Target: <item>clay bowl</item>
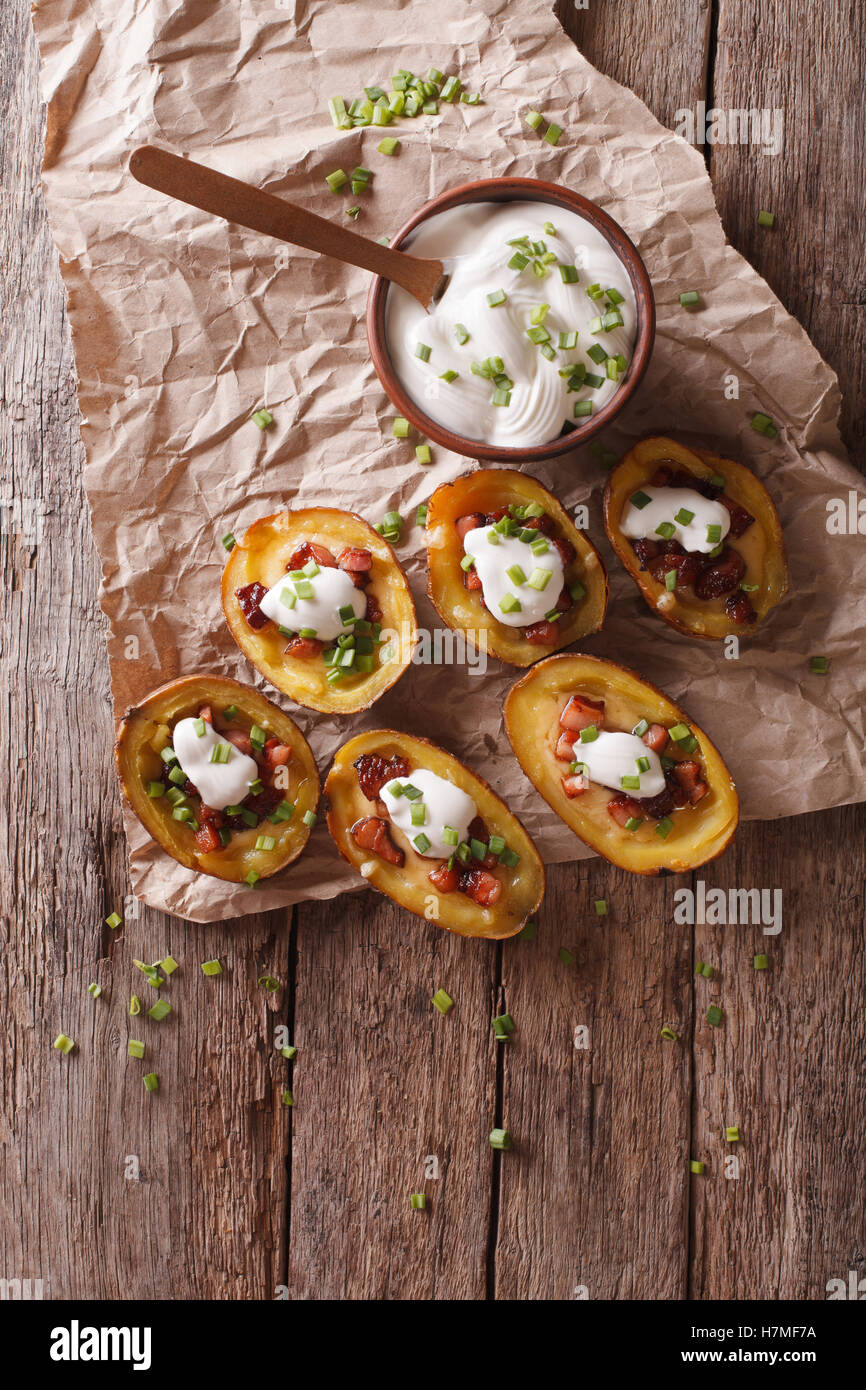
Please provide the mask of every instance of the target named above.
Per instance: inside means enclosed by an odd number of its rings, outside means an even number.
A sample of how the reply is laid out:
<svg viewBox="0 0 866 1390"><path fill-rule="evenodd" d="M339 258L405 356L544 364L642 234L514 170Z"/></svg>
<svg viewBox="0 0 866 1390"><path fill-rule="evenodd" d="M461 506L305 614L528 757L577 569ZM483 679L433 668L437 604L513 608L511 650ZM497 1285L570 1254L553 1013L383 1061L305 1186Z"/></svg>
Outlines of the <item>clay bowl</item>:
<svg viewBox="0 0 866 1390"><path fill-rule="evenodd" d="M404 416L426 438L458 454L510 466L560 456L589 441L613 420L635 393L650 360L655 330L655 304L649 276L639 253L625 231L595 203L565 187L547 181L522 178L499 178L472 182L444 192L414 213L391 240L391 246L399 250L415 228L430 216L470 202L485 201L533 201L567 209L581 216L602 234L625 267L635 296L637 332L632 357L618 390L605 407L566 434L532 447L500 447L462 436L433 421L406 392L393 367L388 350L385 325L385 309L389 282L378 276L373 279L368 297L366 325L372 360L384 390L400 415Z"/></svg>

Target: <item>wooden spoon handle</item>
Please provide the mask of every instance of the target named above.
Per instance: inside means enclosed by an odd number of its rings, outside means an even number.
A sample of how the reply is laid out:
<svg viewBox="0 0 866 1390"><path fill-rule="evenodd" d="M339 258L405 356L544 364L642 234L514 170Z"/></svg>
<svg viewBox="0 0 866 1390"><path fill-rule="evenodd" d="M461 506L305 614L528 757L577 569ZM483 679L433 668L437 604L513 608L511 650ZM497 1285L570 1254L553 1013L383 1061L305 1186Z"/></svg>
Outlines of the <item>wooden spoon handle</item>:
<svg viewBox="0 0 866 1390"><path fill-rule="evenodd" d="M264 191L163 149L146 145L136 149L130 157L130 171L139 182L183 202L232 222L365 269L397 283L418 298L425 308L429 305L437 279L442 275L441 263L414 257L390 249Z"/></svg>

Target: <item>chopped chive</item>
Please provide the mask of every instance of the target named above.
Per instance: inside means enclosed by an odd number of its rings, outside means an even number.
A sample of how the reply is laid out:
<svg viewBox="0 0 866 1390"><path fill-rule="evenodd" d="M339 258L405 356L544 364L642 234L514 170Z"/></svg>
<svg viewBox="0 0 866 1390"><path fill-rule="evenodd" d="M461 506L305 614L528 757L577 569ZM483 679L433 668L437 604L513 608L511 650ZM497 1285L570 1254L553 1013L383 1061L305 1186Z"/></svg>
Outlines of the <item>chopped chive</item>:
<svg viewBox="0 0 866 1390"><path fill-rule="evenodd" d="M625 829L632 832L636 831L643 822L643 818L629 817L625 824Z"/></svg>
<svg viewBox="0 0 866 1390"><path fill-rule="evenodd" d="M267 732L260 726L253 724L249 731L249 736L252 746L259 751L263 750L267 737Z"/></svg>
<svg viewBox="0 0 866 1390"><path fill-rule="evenodd" d="M426 1195L422 1193L414 1193L410 1195L410 1208L414 1210L424 1210L426 1207Z"/></svg>
<svg viewBox="0 0 866 1390"><path fill-rule="evenodd" d="M586 372L583 379L583 384L591 389L599 389L604 383L605 378L595 373L590 373Z"/></svg>
<svg viewBox="0 0 866 1390"><path fill-rule="evenodd" d="M103 990L101 985L95 982L88 985L88 991L94 999L101 997Z"/></svg>
<svg viewBox="0 0 866 1390"><path fill-rule="evenodd" d="M317 817L314 811L308 810L303 813L302 819L303 824L309 828L313 828L317 823Z"/></svg>
<svg viewBox="0 0 866 1390"><path fill-rule="evenodd" d="M579 741L583 743L588 743L596 741L598 737L598 730L596 725L592 724L579 731Z"/></svg>
<svg viewBox="0 0 866 1390"><path fill-rule="evenodd" d="M294 1103L292 1090L284 1089L281 1094L281 1103L285 1106L292 1107Z"/></svg>
<svg viewBox="0 0 866 1390"><path fill-rule="evenodd" d="M342 97L331 97L328 102L329 111L334 126L338 129L343 130L351 128L351 120Z"/></svg>
<svg viewBox="0 0 866 1390"><path fill-rule="evenodd" d="M425 825L427 816L426 807L423 802L419 801L410 806L410 821L413 826L421 826Z"/></svg>
<svg viewBox="0 0 866 1390"><path fill-rule="evenodd" d="M413 837L413 843L419 851L422 854L429 850L431 843L426 835L422 832L417 836Z"/></svg>
<svg viewBox="0 0 866 1390"><path fill-rule="evenodd" d="M110 929L115 929L122 924L122 918L117 912L113 912L104 919Z"/></svg>
<svg viewBox="0 0 866 1390"><path fill-rule="evenodd" d="M231 551L237 543L232 533L229 532L224 535L221 540L222 545L226 551Z"/></svg>
<svg viewBox="0 0 866 1390"><path fill-rule="evenodd" d="M498 388L493 392L492 403L495 406L506 407L510 405L511 395L511 391L503 388Z"/></svg>
<svg viewBox="0 0 866 1390"><path fill-rule="evenodd" d="M470 340L470 335L468 331L462 323L456 323L454 326L454 334L458 344L463 345Z"/></svg>
<svg viewBox="0 0 866 1390"><path fill-rule="evenodd" d="M766 970L768 967L768 955L761 953L753 955L753 968L756 970Z"/></svg>
<svg viewBox="0 0 866 1390"><path fill-rule="evenodd" d="M577 267L572 264L559 264L559 272L563 283L577 283L579 279L579 275Z"/></svg>
<svg viewBox="0 0 866 1390"><path fill-rule="evenodd" d="M537 924L534 919L530 919L526 924L517 937L518 940L535 940L537 936Z"/></svg>
<svg viewBox="0 0 866 1390"><path fill-rule="evenodd" d="M553 146L557 144L562 134L562 128L558 125L554 123L550 123L545 131L544 140Z"/></svg>
<svg viewBox="0 0 866 1390"><path fill-rule="evenodd" d="M506 1151L511 1148L511 1137L509 1131L499 1128L495 1128L490 1132L489 1139L490 1147L495 1150Z"/></svg>
<svg viewBox="0 0 866 1390"><path fill-rule="evenodd" d="M605 348L600 344L592 344L587 350L587 355L598 365L602 365L607 360L607 354Z"/></svg>
<svg viewBox="0 0 866 1390"><path fill-rule="evenodd" d="M444 1015L453 1007L454 1001L444 989L440 987L434 994L431 1001L437 1010Z"/></svg>
<svg viewBox="0 0 866 1390"><path fill-rule="evenodd" d="M621 313L617 308L604 314L602 322L604 330L608 331L616 327L621 327L625 325Z"/></svg>
<svg viewBox="0 0 866 1390"><path fill-rule="evenodd" d="M527 582L529 586L536 591L543 592L547 585L552 575L552 571L544 568L534 568Z"/></svg>
<svg viewBox="0 0 866 1390"><path fill-rule="evenodd" d="M442 830L441 837L444 843L453 846L457 846L459 839L459 835L456 829L449 826L444 826Z"/></svg>
<svg viewBox="0 0 866 1390"><path fill-rule="evenodd" d="M589 326L590 332L594 335L600 334L603 330L603 320L602 316L596 316L591 319Z"/></svg>
<svg viewBox="0 0 866 1390"><path fill-rule="evenodd" d="M636 758L636 763L639 773L644 773L649 771L650 767L650 760L644 756Z"/></svg>
<svg viewBox="0 0 866 1390"><path fill-rule="evenodd" d="M419 342L416 346L415 355L423 361L427 362L430 358L432 350L429 345Z"/></svg>
<svg viewBox="0 0 866 1390"><path fill-rule="evenodd" d="M492 1018L492 1023L497 1040L505 1041L515 1030L515 1025L512 1016L507 1013Z"/></svg>
<svg viewBox="0 0 866 1390"><path fill-rule="evenodd" d="M460 561L460 567L464 572L468 572L474 565L474 556L470 554L466 554Z"/></svg>
<svg viewBox="0 0 866 1390"><path fill-rule="evenodd" d="M774 214L768 211L760 210L757 219L759 226L766 228L772 228L774 224Z"/></svg>
<svg viewBox="0 0 866 1390"><path fill-rule="evenodd" d="M576 418L591 416L593 409L593 402L588 400L575 403L573 414Z"/></svg>
<svg viewBox="0 0 866 1390"><path fill-rule="evenodd" d="M721 524L708 524L706 537L707 543L714 545L721 541Z"/></svg>
<svg viewBox="0 0 866 1390"><path fill-rule="evenodd" d="M777 434L777 430L772 421L771 417L762 412L756 412L752 417L750 423L752 429L768 438L775 438Z"/></svg>
<svg viewBox="0 0 866 1390"><path fill-rule="evenodd" d="M417 461L423 465L431 464L432 458L430 446L426 444L422 444L415 447L415 453Z"/></svg>
<svg viewBox="0 0 866 1390"><path fill-rule="evenodd" d="M690 1171L692 1174L701 1175L705 1173L705 1164L700 1161L692 1159L690 1162Z"/></svg>
<svg viewBox="0 0 866 1390"><path fill-rule="evenodd" d="M449 384L458 378L460 374L455 370L450 368L441 373L439 378Z"/></svg>
<svg viewBox="0 0 866 1390"><path fill-rule="evenodd" d="M154 968L161 968L164 974L169 978L179 967L179 963L175 960L173 956L169 954L159 962L155 963Z"/></svg>
<svg viewBox="0 0 866 1390"><path fill-rule="evenodd" d="M633 790L640 789L640 779L639 775L629 775L622 775L620 780L622 789Z"/></svg>
<svg viewBox="0 0 866 1390"><path fill-rule="evenodd" d="M686 724L679 723L668 730L670 738L677 742L687 739L692 733Z"/></svg>
<svg viewBox="0 0 866 1390"><path fill-rule="evenodd" d="M516 585L523 585L526 581L526 575L520 565L514 564L506 570L507 577Z"/></svg>
<svg viewBox="0 0 866 1390"><path fill-rule="evenodd" d="M700 295L698 291L691 291L680 293L680 304L684 307L692 307L700 305Z"/></svg>
<svg viewBox="0 0 866 1390"><path fill-rule="evenodd" d="M543 117L541 113L535 110L531 110L526 113L524 118L527 125L534 130L538 130L542 123Z"/></svg>
<svg viewBox="0 0 866 1390"><path fill-rule="evenodd" d="M296 1046L289 1044L280 1048L280 1055L287 1060L292 1060L297 1055L298 1049Z"/></svg>
<svg viewBox="0 0 866 1390"><path fill-rule="evenodd" d="M623 302L624 302L624 296L615 288L606 288L604 293L608 301L611 305L616 306Z"/></svg>
<svg viewBox="0 0 866 1390"><path fill-rule="evenodd" d="M660 1035L662 1039L673 1041L677 1041L677 1035L675 1031L668 1026L664 1026L660 1031Z"/></svg>
<svg viewBox="0 0 866 1390"><path fill-rule="evenodd" d="M677 523L683 526L687 526L694 518L695 513L686 508L680 508L675 514L674 519Z"/></svg>
<svg viewBox="0 0 866 1390"><path fill-rule="evenodd" d="M276 841L271 835L261 835L256 838L254 849L260 851L268 852L274 849Z"/></svg>
<svg viewBox="0 0 866 1390"><path fill-rule="evenodd" d="M818 656L810 657L810 669L813 673L824 675L828 673L829 665L829 659L825 656Z"/></svg>
<svg viewBox="0 0 866 1390"><path fill-rule="evenodd" d="M257 985L272 993L278 992L282 987L281 981L270 975L264 975L257 978Z"/></svg>
<svg viewBox="0 0 866 1390"><path fill-rule="evenodd" d="M256 884L259 880L260 876L256 870L251 869L244 879L244 881L249 887L254 888Z"/></svg>
<svg viewBox="0 0 866 1390"><path fill-rule="evenodd" d="M454 102L459 95L462 84L458 78L454 76L449 76L445 81L440 93L441 99L447 102Z"/></svg>
<svg viewBox="0 0 866 1390"><path fill-rule="evenodd" d="M677 569L673 569L665 572L664 579L665 588L667 592L673 592L677 589L678 573Z"/></svg>
<svg viewBox="0 0 866 1390"><path fill-rule="evenodd" d="M393 436L397 438L404 438L408 436L410 427L407 418L398 416L394 420L392 430Z"/></svg>
<svg viewBox="0 0 866 1390"><path fill-rule="evenodd" d="M400 147L400 139L393 137L384 137L378 145L377 150L384 155L388 156L392 156L396 154Z"/></svg>
<svg viewBox="0 0 866 1390"><path fill-rule="evenodd" d="M728 1143L736 1143L740 1141L740 1134L738 1126L728 1126L725 1130L725 1138Z"/></svg>
<svg viewBox="0 0 866 1390"><path fill-rule="evenodd" d="M520 271L526 268L529 263L529 257L519 250L515 250L511 257L507 263L507 267Z"/></svg>
<svg viewBox="0 0 866 1390"><path fill-rule="evenodd" d="M73 1039L61 1032L54 1041L53 1046L55 1049L59 1050L65 1054L70 1054L76 1045Z"/></svg>
<svg viewBox="0 0 866 1390"><path fill-rule="evenodd" d="M577 347L578 335L578 331L560 331L558 339L558 347L562 350L573 350Z"/></svg>
<svg viewBox="0 0 866 1390"><path fill-rule="evenodd" d="M265 408L261 408L253 413L251 417L251 421L256 424L259 429L263 431L269 428L274 422L274 418L270 412Z"/></svg>
<svg viewBox="0 0 866 1390"><path fill-rule="evenodd" d="M490 307L497 307L507 301L507 296L505 290L498 289L486 295L487 302Z"/></svg>
<svg viewBox="0 0 866 1390"><path fill-rule="evenodd" d="M605 899L598 899L600 900L595 900L593 905L597 916L607 916L608 908L607 903Z"/></svg>
<svg viewBox="0 0 866 1390"><path fill-rule="evenodd" d="M499 602L500 610L504 613L518 612L522 611L522 606L519 599L514 594L506 594Z"/></svg>
<svg viewBox="0 0 866 1390"><path fill-rule="evenodd" d="M500 863L505 867L510 868L516 867L520 861L520 855L507 846L499 854Z"/></svg>
<svg viewBox="0 0 866 1390"><path fill-rule="evenodd" d="M558 957L561 963L569 967L573 962L574 958L572 953L562 946L558 952Z"/></svg>
<svg viewBox="0 0 866 1390"><path fill-rule="evenodd" d="M358 204L348 207L344 210L345 214L354 220L357 220L361 212L361 208ZM352 191L354 192L358 192L353 182Z"/></svg>
<svg viewBox="0 0 866 1390"><path fill-rule="evenodd" d="M221 964L218 959L212 959L201 963L201 969L203 974L210 977L219 975L223 973Z"/></svg>
<svg viewBox="0 0 866 1390"><path fill-rule="evenodd" d="M604 292L600 283L596 282L587 287L586 293L589 298L594 301L604 296Z"/></svg>
<svg viewBox="0 0 866 1390"><path fill-rule="evenodd" d="M143 1077L143 1083L147 1092L152 1093L157 1091L159 1087L158 1075L154 1073L150 1073Z"/></svg>
<svg viewBox="0 0 866 1390"><path fill-rule="evenodd" d="M162 999L158 999L152 1007L148 1011L148 1015L156 1021L161 1021L171 1013L171 1004L166 1000Z"/></svg>
<svg viewBox="0 0 866 1390"><path fill-rule="evenodd" d="M144 1041L131 1038L128 1041L127 1049L128 1055L139 1060L144 1058L146 1051L146 1045Z"/></svg>
<svg viewBox="0 0 866 1390"><path fill-rule="evenodd" d="M147 784L147 794L149 798L154 799L162 797L165 793L165 789L164 784L160 781L149 781Z"/></svg>
<svg viewBox="0 0 866 1390"><path fill-rule="evenodd" d="M425 527L428 513L428 503L418 504L416 511L416 525Z"/></svg>
<svg viewBox="0 0 866 1390"><path fill-rule="evenodd" d="M663 839L667 838L673 828L673 822L670 817L665 816L657 824L655 828L656 834Z"/></svg>
<svg viewBox="0 0 866 1390"><path fill-rule="evenodd" d="M707 1022L713 1027L717 1027L722 1023L724 1015L722 1010L715 1006L711 1006L707 1011L705 1017Z"/></svg>

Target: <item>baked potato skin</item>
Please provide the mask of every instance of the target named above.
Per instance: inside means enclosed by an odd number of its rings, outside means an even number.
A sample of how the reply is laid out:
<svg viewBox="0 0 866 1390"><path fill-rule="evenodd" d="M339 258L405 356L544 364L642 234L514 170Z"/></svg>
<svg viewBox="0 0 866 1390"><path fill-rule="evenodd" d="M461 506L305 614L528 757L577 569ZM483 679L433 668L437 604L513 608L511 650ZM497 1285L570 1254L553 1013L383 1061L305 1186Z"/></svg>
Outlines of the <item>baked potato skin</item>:
<svg viewBox="0 0 866 1390"><path fill-rule="evenodd" d="M333 508L306 508L269 515L253 523L231 551L223 571L221 590L222 606L231 634L244 655L274 687L304 707L331 714L349 714L368 708L394 684L409 666L417 637L415 608L408 583L390 545L360 516ZM245 619L234 591L256 580L270 587L285 575L289 555L305 540L319 541L337 556L349 545L370 550L374 559L369 588L377 597L383 612L382 627L392 632L393 659L366 676L349 678L336 685L328 684L321 659L284 656L286 641L273 623L255 632Z"/></svg>
<svg viewBox="0 0 866 1390"><path fill-rule="evenodd" d="M400 906L460 936L503 939L517 934L537 910L544 895L545 875L543 863L528 833L486 782L452 755L428 740L392 730L371 730L357 735L339 749L324 785L328 827L342 857L356 868L368 885L387 895ZM521 858L515 869L502 869L504 890L498 902L491 907L481 907L461 892L439 894L426 875L437 861L407 854L404 866L398 868L356 845L349 831L356 820L371 813L371 804L360 789L354 763L363 753L381 753L386 759L396 755L407 758L413 768L422 766L460 786L473 797L490 833L501 834Z"/></svg>
<svg viewBox="0 0 866 1390"><path fill-rule="evenodd" d="M425 534L428 556L428 594L441 619L449 626L464 633L469 641L474 633L489 654L507 663L523 668L599 629L604 621L608 592L608 577L600 555L585 535L577 529L565 509L543 485L529 475L512 469L479 469L438 487L429 501ZM497 507L538 502L556 523L559 533L571 542L578 554L573 569L588 593L565 614L560 624L561 639L549 648L524 641L519 629L509 629L482 606L478 593L465 590L460 563L463 551L455 526L457 518L473 511L490 512Z"/></svg>
<svg viewBox="0 0 866 1390"><path fill-rule="evenodd" d="M611 545L650 608L668 624L684 635L717 641L730 635L750 636L758 626L788 590L788 573L781 525L771 497L758 478L745 466L702 449L689 449L672 438L655 436L642 440L629 451L611 473L604 491L604 522ZM747 561L746 580L759 584L759 590L749 596L757 617L751 624L736 624L725 613L720 601L690 602L676 592L669 595L647 570L641 571L631 544L620 529L619 520L630 496L649 481L658 466L667 459L703 479L717 474L725 478L725 493L755 516L754 525L733 543Z"/></svg>
<svg viewBox="0 0 866 1390"><path fill-rule="evenodd" d="M541 795L581 840L620 868L643 875L687 872L715 858L727 847L737 826L739 814L737 790L723 759L705 733L659 689L628 668L606 660L579 654L554 656L538 664L512 687L505 701L505 727L513 749L523 769ZM560 781L565 765L554 758L558 715L568 696L576 692L605 702L606 719L612 728L632 729L642 718L671 727L680 722L688 725L698 739L710 791L701 802L673 815L674 827L666 841L658 837L648 820L635 833L621 829L606 810L612 791L596 786L571 801L563 794Z"/></svg>
<svg viewBox="0 0 866 1390"><path fill-rule="evenodd" d="M315 813L320 793L320 778L309 745L292 719L258 691L233 679L209 674L197 674L176 679L153 690L140 704L127 710L120 723L115 752L117 770L126 800L147 831L170 856L189 869L231 882L242 882L252 869L265 879L291 864L303 851L312 830L302 822L306 810ZM278 825L266 821L266 831L277 843L272 851L255 851L257 835L265 832L261 824L258 829L234 833L229 846L206 855L197 851L190 828L173 820L165 798L151 799L145 790L148 779L161 777L164 770L156 745L163 746L169 741L167 732L181 718L197 715L200 707L209 703L218 719L220 710L236 704L239 714L225 727L247 731L255 723L293 748L286 798L296 806L291 819Z"/></svg>

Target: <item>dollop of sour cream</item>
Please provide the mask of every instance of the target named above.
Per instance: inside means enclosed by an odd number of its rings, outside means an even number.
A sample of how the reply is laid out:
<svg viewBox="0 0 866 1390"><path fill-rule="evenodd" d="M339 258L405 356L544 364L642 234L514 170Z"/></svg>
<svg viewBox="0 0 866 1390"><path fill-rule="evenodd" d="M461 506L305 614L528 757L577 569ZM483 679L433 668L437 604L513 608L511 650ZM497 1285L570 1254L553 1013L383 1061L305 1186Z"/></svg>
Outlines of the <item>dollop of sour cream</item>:
<svg viewBox="0 0 866 1390"><path fill-rule="evenodd" d="M631 733L599 731L595 740L583 744L578 738L574 745L574 758L586 767L590 781L638 799L654 797L665 789L665 777L658 755L644 744L641 738ZM639 786L622 786L623 776L630 778L639 777ZM643 757L649 764L648 770L640 771L637 761Z"/></svg>
<svg viewBox="0 0 866 1390"><path fill-rule="evenodd" d="M620 525L624 535L631 539L664 537L678 541L687 551L708 554L728 535L731 523L730 511L721 503L705 497L695 490L687 488L645 486L632 495L623 513ZM661 526L666 528L661 534L657 529Z"/></svg>
<svg viewBox="0 0 866 1390"><path fill-rule="evenodd" d="M347 572L334 567L318 567L316 574L307 575L301 580L293 580L288 573L267 591L259 606L262 611L279 625L297 633L303 629L315 633L316 638L327 642L352 630L352 625L343 621L339 610L344 607L350 607L356 618L362 618L366 609L366 597L363 591L357 588Z"/></svg>
<svg viewBox="0 0 866 1390"><path fill-rule="evenodd" d="M181 767L198 791L204 804L214 809L223 810L226 806L240 804L249 793L250 786L258 779L259 773L256 761L236 748L219 734L208 721L188 717L178 721L173 730L172 745ZM224 762L211 761L212 752L217 747L230 750L220 755L228 760ZM203 733L198 732L203 722Z"/></svg>
<svg viewBox="0 0 866 1390"><path fill-rule="evenodd" d="M406 837L414 851L427 858L446 859L452 855L458 843L468 840L469 827L477 812L476 803L464 790L426 769L413 769L407 779L391 779L384 785L381 795L388 810L392 825ZM442 838L445 828L456 832L458 840L452 843ZM420 797L412 797L411 788L420 791ZM422 834L421 846L430 841L426 848L419 847L417 840ZM403 789L408 786L410 790L408 797ZM416 807L414 822L411 816Z"/></svg>
<svg viewBox="0 0 866 1390"><path fill-rule="evenodd" d="M450 278L445 292L429 314L404 290L392 284L386 301L386 335L390 357L403 387L429 417L466 438L512 447L537 445L558 438L566 421L573 423L576 402L592 402L594 412L602 408L619 387L607 374L607 365L587 355L592 346L630 361L636 334L636 305L625 266L603 236L584 219L570 210L533 202L497 203L479 202L448 210L424 220L403 247L417 255L442 259ZM471 365L501 357L505 374L512 382L508 404L494 405L492 381L472 373ZM542 279L532 271L541 258L533 251L520 269L520 249L508 242L525 237L554 257ZM544 304L549 306L541 326L548 331L552 358L526 332L534 327L530 316ZM601 381L570 390L561 370L576 366ZM623 324L594 332L593 319L618 310ZM560 334L578 333L574 348L560 347ZM576 279L563 279L558 266L574 267ZM596 285L601 293L594 299L586 292ZM603 291L614 290L614 302L608 302ZM458 373L450 382L442 373ZM517 264L508 265L518 251Z"/></svg>
<svg viewBox="0 0 866 1390"><path fill-rule="evenodd" d="M464 552L474 557L474 569L480 578L486 606L497 620L510 627L529 625L538 621L555 608L564 583L564 569L558 550L540 531L533 531L534 542L547 541L547 550L539 554L534 553L529 542L499 533L493 524L469 530L464 537Z"/></svg>

